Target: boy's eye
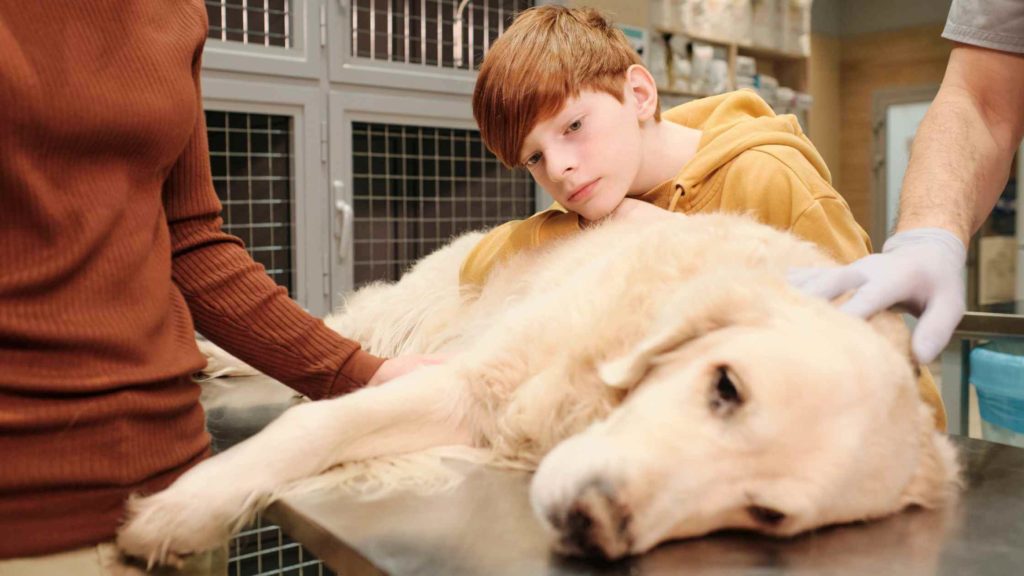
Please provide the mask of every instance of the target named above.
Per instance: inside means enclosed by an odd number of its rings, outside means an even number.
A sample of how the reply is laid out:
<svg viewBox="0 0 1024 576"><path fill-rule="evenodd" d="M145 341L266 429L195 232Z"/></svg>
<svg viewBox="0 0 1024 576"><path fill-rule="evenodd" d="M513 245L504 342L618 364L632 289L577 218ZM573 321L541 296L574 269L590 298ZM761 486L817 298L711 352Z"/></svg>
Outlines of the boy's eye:
<svg viewBox="0 0 1024 576"><path fill-rule="evenodd" d="M535 153L526 159L524 163L525 166L530 167L536 165L539 161L541 157L540 153Z"/></svg>
<svg viewBox="0 0 1024 576"><path fill-rule="evenodd" d="M574 132L579 130L582 126L582 121L580 120L576 120L570 124L567 130L569 132Z"/></svg>

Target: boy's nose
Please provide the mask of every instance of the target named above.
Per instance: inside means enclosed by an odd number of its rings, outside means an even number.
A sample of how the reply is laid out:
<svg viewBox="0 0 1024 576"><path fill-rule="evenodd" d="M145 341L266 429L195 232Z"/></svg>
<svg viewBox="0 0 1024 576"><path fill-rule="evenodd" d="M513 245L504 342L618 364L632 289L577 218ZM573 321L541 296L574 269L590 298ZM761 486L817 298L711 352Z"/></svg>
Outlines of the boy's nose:
<svg viewBox="0 0 1024 576"><path fill-rule="evenodd" d="M547 159L548 178L555 182L560 182L574 172L576 163L575 161L566 155L559 155L561 156L549 157Z"/></svg>

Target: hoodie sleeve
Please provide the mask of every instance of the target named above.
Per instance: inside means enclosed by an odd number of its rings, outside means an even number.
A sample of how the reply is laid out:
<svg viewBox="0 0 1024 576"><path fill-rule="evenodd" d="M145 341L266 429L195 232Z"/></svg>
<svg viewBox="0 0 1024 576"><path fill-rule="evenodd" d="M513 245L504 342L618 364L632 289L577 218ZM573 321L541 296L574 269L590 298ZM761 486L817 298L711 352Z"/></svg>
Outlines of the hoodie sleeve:
<svg viewBox="0 0 1024 576"><path fill-rule="evenodd" d="M557 239L566 237L580 230L580 219L577 214L559 209L548 209L523 220L510 221L497 227L486 235L466 258L460 270L460 285L464 287L478 287L483 285L487 278L496 267L523 251L532 249Z"/></svg>
<svg viewBox="0 0 1024 576"><path fill-rule="evenodd" d="M799 152L784 146L764 146L745 151L734 159L727 168L721 198L720 211L751 214L758 220L779 229L791 232L818 245L840 263L849 263L872 252L870 241L865 231L858 225L845 201Z"/></svg>

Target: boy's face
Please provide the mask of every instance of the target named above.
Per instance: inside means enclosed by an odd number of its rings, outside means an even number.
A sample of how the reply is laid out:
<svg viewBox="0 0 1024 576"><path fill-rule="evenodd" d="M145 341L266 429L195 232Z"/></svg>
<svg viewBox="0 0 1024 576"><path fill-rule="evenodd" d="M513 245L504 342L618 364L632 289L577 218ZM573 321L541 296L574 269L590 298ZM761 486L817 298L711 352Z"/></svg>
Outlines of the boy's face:
<svg viewBox="0 0 1024 576"><path fill-rule="evenodd" d="M578 98L569 99L557 114L535 125L524 141L519 161L528 168L535 180L563 207L592 221L608 216L632 189L641 165L640 119L634 97L627 89L624 103L607 93L583 90Z"/></svg>

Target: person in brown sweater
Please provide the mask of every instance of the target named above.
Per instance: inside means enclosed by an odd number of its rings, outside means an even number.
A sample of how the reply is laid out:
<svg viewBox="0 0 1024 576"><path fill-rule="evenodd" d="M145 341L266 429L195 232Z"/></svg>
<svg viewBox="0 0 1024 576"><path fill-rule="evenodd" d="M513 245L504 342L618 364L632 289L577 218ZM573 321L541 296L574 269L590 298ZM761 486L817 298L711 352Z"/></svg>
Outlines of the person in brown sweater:
<svg viewBox="0 0 1024 576"><path fill-rule="evenodd" d="M197 386L189 376L205 364L195 345L194 328L262 371L314 399L335 396L394 377L434 359L408 356L386 361L364 352L356 342L339 337L293 302L248 255L240 240L221 231L220 206L212 185L200 86L201 55L208 28L203 0L90 0L58 3L0 2L0 536L0 574L27 571L26 565L3 559L82 553L95 559L97 547L113 539L129 494L160 490L211 452Z"/></svg>

